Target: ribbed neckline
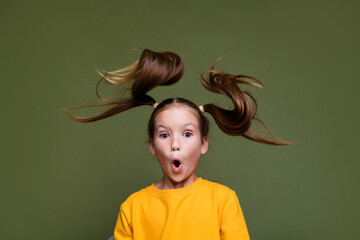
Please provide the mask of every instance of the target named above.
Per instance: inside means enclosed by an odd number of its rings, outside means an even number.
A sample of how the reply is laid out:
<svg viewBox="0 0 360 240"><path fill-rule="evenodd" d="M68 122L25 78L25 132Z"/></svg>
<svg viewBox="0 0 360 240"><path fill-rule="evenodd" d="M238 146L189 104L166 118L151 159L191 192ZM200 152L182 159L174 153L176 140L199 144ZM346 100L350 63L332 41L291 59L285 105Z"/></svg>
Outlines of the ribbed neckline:
<svg viewBox="0 0 360 240"><path fill-rule="evenodd" d="M177 189L173 189L161 190L156 188L154 183L146 188L152 195L159 197L169 197L174 196L185 195L191 192L200 186L204 181L200 176L196 181L189 185L185 187Z"/></svg>

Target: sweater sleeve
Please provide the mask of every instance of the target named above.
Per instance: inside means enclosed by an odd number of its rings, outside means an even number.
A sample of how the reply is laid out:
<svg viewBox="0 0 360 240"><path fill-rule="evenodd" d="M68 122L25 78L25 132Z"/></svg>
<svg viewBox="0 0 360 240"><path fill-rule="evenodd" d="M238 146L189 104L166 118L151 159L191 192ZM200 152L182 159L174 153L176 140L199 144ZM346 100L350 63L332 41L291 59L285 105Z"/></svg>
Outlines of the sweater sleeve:
<svg viewBox="0 0 360 240"><path fill-rule="evenodd" d="M220 239L223 240L250 240L249 236L243 213L241 209L240 204L235 192L231 190L230 194L226 194L223 199L222 216L221 214Z"/></svg>
<svg viewBox="0 0 360 240"><path fill-rule="evenodd" d="M131 240L133 239L132 235L132 229L130 225L129 224L128 219L123 209L123 205L122 207L121 205L117 220L114 232L114 236L113 240Z"/></svg>

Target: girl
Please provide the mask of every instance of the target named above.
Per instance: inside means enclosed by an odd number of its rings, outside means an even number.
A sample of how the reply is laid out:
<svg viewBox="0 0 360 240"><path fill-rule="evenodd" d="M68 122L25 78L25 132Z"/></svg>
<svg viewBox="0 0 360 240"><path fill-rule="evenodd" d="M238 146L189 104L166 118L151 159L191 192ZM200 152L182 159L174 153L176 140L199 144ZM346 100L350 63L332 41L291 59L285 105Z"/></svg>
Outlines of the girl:
<svg viewBox="0 0 360 240"><path fill-rule="evenodd" d="M114 239L119 240L132 239L136 240L151 239L167 240L202 239L206 240L249 239L247 228L239 202L235 192L224 185L206 180L196 175L196 170L200 157L207 152L208 146L209 119L204 115L205 111L212 116L218 126L224 133L235 136L242 136L254 141L276 145L286 145L292 143L276 139L268 132L273 139L268 139L261 137L250 128L252 121L256 120L266 127L259 119L255 118L256 110L256 100L249 92L241 90L237 84L246 84L257 87L262 87L261 82L252 77L244 75L233 75L214 70L216 61L209 71L201 74L201 83L208 90L217 93L223 94L230 98L235 106L233 110L224 109L213 104L206 104L200 107L188 100L181 98L169 98L158 104L147 92L157 86L174 84L182 77L184 70L184 64L182 60L176 53L165 51L156 52L146 49L142 53L140 59L131 65L117 71L103 73L99 82L104 79L113 84L123 84L132 80L130 95L119 100L107 101L98 96L105 104L113 107L96 116L84 118L68 114L70 118L79 122L90 122L103 119L137 106L146 105L152 106L154 110L148 123L148 145L150 153L157 158L164 175L160 181L132 194L121 205L114 232ZM246 79L251 79L258 83L252 82Z"/></svg>

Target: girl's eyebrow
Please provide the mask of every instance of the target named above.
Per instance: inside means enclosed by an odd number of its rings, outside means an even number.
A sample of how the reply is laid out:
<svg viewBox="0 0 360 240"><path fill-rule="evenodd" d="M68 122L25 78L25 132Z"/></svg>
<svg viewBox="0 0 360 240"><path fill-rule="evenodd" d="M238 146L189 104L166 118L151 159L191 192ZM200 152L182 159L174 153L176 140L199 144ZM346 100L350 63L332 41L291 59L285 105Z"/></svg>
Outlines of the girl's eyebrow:
<svg viewBox="0 0 360 240"><path fill-rule="evenodd" d="M196 126L192 123L187 123L183 125L184 127L187 126L191 126L195 127Z"/></svg>
<svg viewBox="0 0 360 240"><path fill-rule="evenodd" d="M191 126L196 127L193 123L187 123L182 126L184 127ZM156 129L163 128L167 129L169 128L163 125L159 124L156 128Z"/></svg>
<svg viewBox="0 0 360 240"><path fill-rule="evenodd" d="M157 126L156 129L161 128L169 129L165 126L160 124L160 125Z"/></svg>

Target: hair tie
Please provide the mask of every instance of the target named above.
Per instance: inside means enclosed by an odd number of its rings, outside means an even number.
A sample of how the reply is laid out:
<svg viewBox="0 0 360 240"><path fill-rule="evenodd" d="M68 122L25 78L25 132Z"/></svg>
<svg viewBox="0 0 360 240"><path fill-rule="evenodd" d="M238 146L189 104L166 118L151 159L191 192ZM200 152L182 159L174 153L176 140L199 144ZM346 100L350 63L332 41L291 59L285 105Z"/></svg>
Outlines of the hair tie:
<svg viewBox="0 0 360 240"><path fill-rule="evenodd" d="M204 109L203 105L200 105L199 108L202 113L204 113Z"/></svg>
<svg viewBox="0 0 360 240"><path fill-rule="evenodd" d="M152 107L153 107L154 111L156 109L159 104L160 103L155 102Z"/></svg>

